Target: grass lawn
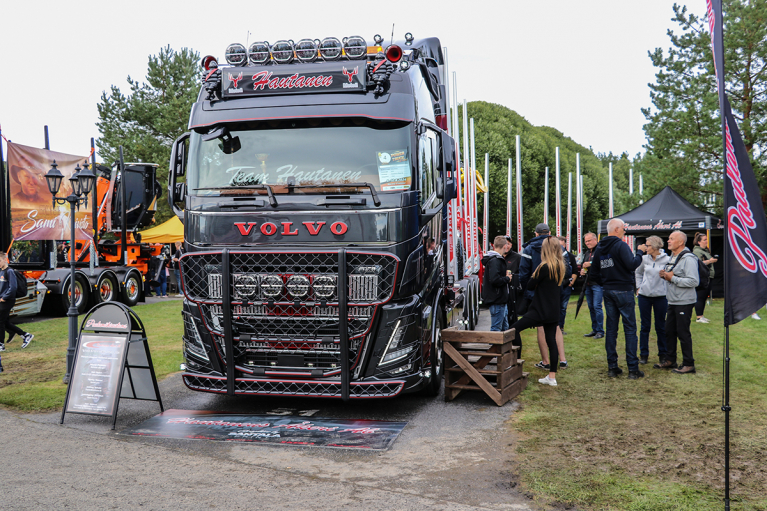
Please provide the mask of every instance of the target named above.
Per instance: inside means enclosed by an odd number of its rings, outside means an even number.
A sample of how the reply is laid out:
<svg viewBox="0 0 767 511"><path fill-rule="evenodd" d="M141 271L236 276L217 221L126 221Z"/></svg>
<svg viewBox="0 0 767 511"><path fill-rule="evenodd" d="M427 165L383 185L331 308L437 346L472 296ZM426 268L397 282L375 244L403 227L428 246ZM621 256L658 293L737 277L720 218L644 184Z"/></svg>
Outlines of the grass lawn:
<svg viewBox="0 0 767 511"><path fill-rule="evenodd" d="M523 333L523 356L532 377L520 400L523 408L509 421L520 437L517 449L517 475L522 485L542 503L571 505L590 510L704 511L724 508L724 414L721 410L723 391L723 301L717 300L705 310L711 324L691 324L697 375L680 375L651 367L658 360L654 331L650 334L650 363L641 367L647 376L635 381L627 379L623 332L618 332L619 363L625 373L616 379L608 378L604 341L581 337L591 330L588 309L585 303L575 321L575 300L571 301L566 325L565 350L570 368L559 371L557 388L536 383L545 373L531 366L540 359L533 330ZM767 318L759 322L749 318L730 328L731 384L731 509L767 510L767 431L765 380Z"/></svg>
<svg viewBox="0 0 767 511"><path fill-rule="evenodd" d="M18 337L11 343L6 345L6 351L2 353L2 362L5 370L0 376L0 404L21 411L46 411L63 408L66 389L62 379L66 372L66 358L68 343L68 317L23 324L24 329L34 334L35 338L26 349L21 350L21 341ZM153 363L158 380L177 370L182 362L182 342L183 326L181 312L182 300L169 300L163 302L138 306L134 309L144 324L147 334Z"/></svg>

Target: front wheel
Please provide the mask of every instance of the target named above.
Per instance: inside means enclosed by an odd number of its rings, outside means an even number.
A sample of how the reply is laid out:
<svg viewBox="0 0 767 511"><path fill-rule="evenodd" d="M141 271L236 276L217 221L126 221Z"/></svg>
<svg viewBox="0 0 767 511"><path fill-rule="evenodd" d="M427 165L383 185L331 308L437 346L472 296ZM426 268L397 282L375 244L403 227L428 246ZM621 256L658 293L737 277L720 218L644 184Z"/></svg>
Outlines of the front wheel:
<svg viewBox="0 0 767 511"><path fill-rule="evenodd" d="M134 273L130 273L126 279L122 293L122 302L129 307L135 306L139 300L141 289L141 279Z"/></svg>
<svg viewBox="0 0 767 511"><path fill-rule="evenodd" d="M430 362L431 366L430 375L430 380L424 391L425 395L433 397L439 395L444 371L444 360L443 343L441 335L443 324L441 315L437 310L437 318L435 318L434 327L432 331L432 345L430 351Z"/></svg>

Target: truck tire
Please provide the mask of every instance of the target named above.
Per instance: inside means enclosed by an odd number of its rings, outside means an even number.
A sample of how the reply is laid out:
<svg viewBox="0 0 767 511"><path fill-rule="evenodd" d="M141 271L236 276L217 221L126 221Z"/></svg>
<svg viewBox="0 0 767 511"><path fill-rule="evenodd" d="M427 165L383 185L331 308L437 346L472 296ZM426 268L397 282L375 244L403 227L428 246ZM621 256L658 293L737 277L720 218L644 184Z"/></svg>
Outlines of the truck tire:
<svg viewBox="0 0 767 511"><path fill-rule="evenodd" d="M77 275L75 281L75 304L79 314L83 314L88 311L90 292L90 285L84 277ZM62 289L62 294L57 297L58 301L56 309L59 315L67 315L70 305L70 282L67 282Z"/></svg>
<svg viewBox="0 0 767 511"><path fill-rule="evenodd" d="M456 254L457 270L456 281L462 280L465 274L464 259L464 255L463 246L461 240L459 240L457 246Z"/></svg>
<svg viewBox="0 0 767 511"><path fill-rule="evenodd" d="M117 283L114 277L110 275L105 275L98 283L94 290L95 303L111 302L118 301L118 290Z"/></svg>
<svg viewBox="0 0 767 511"><path fill-rule="evenodd" d="M432 332L432 345L430 351L430 379L428 384L423 390L424 395L432 397L438 396L440 392L444 370L444 354L441 333L443 322L441 314L438 312L435 319L435 325Z"/></svg>
<svg viewBox="0 0 767 511"><path fill-rule="evenodd" d="M476 312L476 298L474 282L473 280L469 280L469 283L467 291L468 293L468 301L466 305L468 313L468 321L467 330L473 331L475 328L477 323Z"/></svg>
<svg viewBox="0 0 767 511"><path fill-rule="evenodd" d="M121 300L126 306L133 307L138 303L140 296L142 283L140 278L134 273L130 273L127 277L121 295Z"/></svg>

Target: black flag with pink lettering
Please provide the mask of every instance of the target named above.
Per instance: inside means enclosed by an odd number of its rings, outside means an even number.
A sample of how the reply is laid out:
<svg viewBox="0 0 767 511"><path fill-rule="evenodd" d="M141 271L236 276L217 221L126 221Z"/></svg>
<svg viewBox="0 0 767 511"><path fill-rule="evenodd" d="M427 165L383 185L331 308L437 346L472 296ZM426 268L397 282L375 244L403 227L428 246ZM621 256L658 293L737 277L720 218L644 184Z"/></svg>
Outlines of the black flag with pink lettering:
<svg viewBox="0 0 767 511"><path fill-rule="evenodd" d="M724 198L724 214L726 221L725 256L725 308L724 325L734 324L746 318L767 304L767 224L760 192L749 157L733 114L725 91L722 5L721 0L708 0L708 13L719 94L725 157Z"/></svg>

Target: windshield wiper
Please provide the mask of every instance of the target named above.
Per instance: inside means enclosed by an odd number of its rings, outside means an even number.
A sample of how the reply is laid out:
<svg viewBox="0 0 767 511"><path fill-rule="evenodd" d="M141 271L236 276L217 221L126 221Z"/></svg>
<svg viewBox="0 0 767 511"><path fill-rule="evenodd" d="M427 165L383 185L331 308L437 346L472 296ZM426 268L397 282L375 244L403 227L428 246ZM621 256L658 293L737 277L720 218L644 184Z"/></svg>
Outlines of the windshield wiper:
<svg viewBox="0 0 767 511"><path fill-rule="evenodd" d="M211 190L234 189L255 189L266 190L267 192L270 204L273 207L277 207L278 203L273 193L271 186L264 184L258 185L232 186L206 187L193 189L194 191L203 190Z"/></svg>
<svg viewBox="0 0 767 511"><path fill-rule="evenodd" d="M287 184L289 190L299 188L336 188L359 187L366 187L370 190L375 206L380 206L381 202L373 184L365 182L367 183L331 184L303 185L297 185Z"/></svg>

